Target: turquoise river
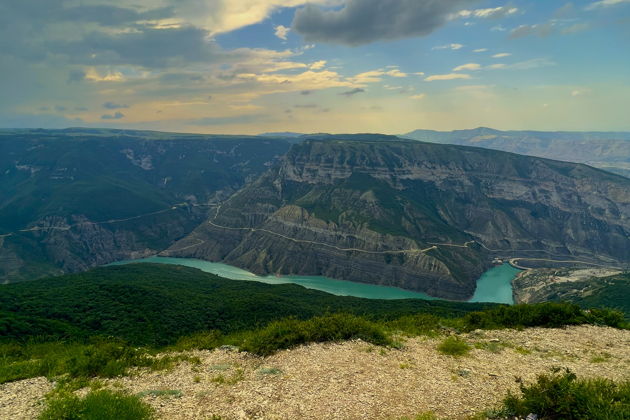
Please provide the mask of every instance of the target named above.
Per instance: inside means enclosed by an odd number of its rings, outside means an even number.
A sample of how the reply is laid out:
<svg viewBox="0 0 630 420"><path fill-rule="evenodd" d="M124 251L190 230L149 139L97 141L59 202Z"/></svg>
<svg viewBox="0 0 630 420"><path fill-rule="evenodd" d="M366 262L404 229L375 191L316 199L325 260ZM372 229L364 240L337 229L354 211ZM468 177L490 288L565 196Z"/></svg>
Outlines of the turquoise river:
<svg viewBox="0 0 630 420"><path fill-rule="evenodd" d="M282 284L291 283L341 296L352 296L373 299L420 299L433 300L437 299L423 293L404 290L399 288L366 284L333 279L319 276L259 276L244 270L224 264L192 259L160 257L155 256L148 258L121 262L113 264L144 263L156 263L182 265L199 269L229 279L247 281L256 281L271 284ZM507 264L491 268L478 280L476 292L470 302L491 302L513 304L511 281L521 271Z"/></svg>

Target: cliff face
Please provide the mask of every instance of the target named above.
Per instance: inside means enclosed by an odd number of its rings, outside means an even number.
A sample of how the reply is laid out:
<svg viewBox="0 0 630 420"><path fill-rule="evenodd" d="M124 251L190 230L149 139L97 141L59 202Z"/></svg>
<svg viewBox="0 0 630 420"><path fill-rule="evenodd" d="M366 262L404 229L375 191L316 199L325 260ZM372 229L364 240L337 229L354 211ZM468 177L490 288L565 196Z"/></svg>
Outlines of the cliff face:
<svg viewBox="0 0 630 420"><path fill-rule="evenodd" d="M630 181L586 166L539 159L481 149L383 139L361 141L331 137L294 145L279 165L229 199L209 220L167 251L168 255L220 260L260 273L283 273L322 275L349 280L391 285L426 292L439 297L465 299L473 294L476 279L487 267L492 256L525 256L553 259L584 259L588 261L630 261Z"/></svg>

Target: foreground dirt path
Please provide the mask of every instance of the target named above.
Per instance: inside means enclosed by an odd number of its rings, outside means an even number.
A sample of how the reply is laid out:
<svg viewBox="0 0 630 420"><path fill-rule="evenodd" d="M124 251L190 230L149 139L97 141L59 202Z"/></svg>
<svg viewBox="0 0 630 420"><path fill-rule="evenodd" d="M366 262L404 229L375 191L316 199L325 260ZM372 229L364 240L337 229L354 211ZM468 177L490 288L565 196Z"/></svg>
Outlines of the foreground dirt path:
<svg viewBox="0 0 630 420"><path fill-rule="evenodd" d="M337 344L312 345L282 352L265 359L228 350L194 352L202 361L201 365L182 364L168 372L140 372L137 376L108 381L109 386L124 389L134 393L153 391L171 391L169 395L144 397L146 401L156 408L161 419L210 419L214 414L224 419L395 419L431 411L443 418L458 419L496 406L509 390L518 390L516 378L531 381L554 366L567 367L582 377L604 377L616 380L630 380L630 331L585 326L562 329L542 329L487 331L468 334L463 336L470 344L477 345L468 356L456 358L439 354L435 348L443 338L430 339L422 338L407 339L403 350L385 350L360 341ZM21 384L11 384L14 392ZM0 394L6 393L3 385Z"/></svg>

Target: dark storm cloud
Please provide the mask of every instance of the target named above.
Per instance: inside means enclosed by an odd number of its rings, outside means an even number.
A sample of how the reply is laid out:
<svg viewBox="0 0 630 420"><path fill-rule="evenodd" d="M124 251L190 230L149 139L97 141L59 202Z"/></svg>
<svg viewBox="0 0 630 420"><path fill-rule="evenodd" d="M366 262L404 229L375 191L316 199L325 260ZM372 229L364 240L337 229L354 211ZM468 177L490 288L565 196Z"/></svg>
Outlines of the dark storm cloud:
<svg viewBox="0 0 630 420"><path fill-rule="evenodd" d="M476 0L347 0L345 7L339 10L326 10L313 5L309 5L297 11L292 25L294 30L304 36L307 42L326 42L356 46L382 40L392 40L408 37L428 35L446 23L450 14L457 12L459 8L477 2Z"/></svg>
<svg viewBox="0 0 630 420"><path fill-rule="evenodd" d="M137 32L111 34L95 31L88 34L78 41L57 41L49 43L49 50L57 54L67 55L72 62L79 64L127 64L153 68L165 67L176 62L204 62L215 58L218 53L219 49L215 44L207 39L207 31L192 27L160 29L145 27Z"/></svg>
<svg viewBox="0 0 630 420"><path fill-rule="evenodd" d="M0 2L0 55L8 55L35 62L45 61L54 56L65 56L69 63L85 65L110 65L125 64L149 67L164 67L172 63L189 62L207 62L221 49L208 39L208 31L195 27L157 28L145 22L174 16L174 9L170 7L141 11L131 8L106 5L85 5L65 8L63 0L10 0ZM75 71L69 74L68 82L81 82L85 75ZM130 29L123 31L108 31L103 27L119 27ZM64 27L73 27L72 36L68 36L68 32Z"/></svg>

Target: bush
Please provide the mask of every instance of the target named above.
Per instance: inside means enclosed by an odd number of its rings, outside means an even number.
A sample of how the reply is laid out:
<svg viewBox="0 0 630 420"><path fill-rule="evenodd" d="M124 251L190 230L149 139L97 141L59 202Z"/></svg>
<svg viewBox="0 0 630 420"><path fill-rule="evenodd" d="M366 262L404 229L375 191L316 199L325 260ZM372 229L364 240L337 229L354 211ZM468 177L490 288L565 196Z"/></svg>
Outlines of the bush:
<svg viewBox="0 0 630 420"><path fill-rule="evenodd" d="M74 394L65 392L53 394L47 401L47 407L39 417L40 420L72 420L76 419L87 420L108 420L112 419L123 420L149 420L155 418L153 410L149 405L141 401L139 397L106 390L90 392L85 398L80 398Z"/></svg>
<svg viewBox="0 0 630 420"><path fill-rule="evenodd" d="M526 327L543 327L556 328L571 325L591 324L596 325L604 325L616 328L627 328L623 313L611 310L601 309L584 310L575 304L547 302L539 304L529 305L525 304L510 306L501 306L481 312L472 312L463 317L466 330Z"/></svg>
<svg viewBox="0 0 630 420"><path fill-rule="evenodd" d="M538 414L541 419L588 420L620 420L630 418L630 381L617 384L609 380L604 379L580 380L569 370L554 369L551 375L540 375L535 383L529 386L521 385L521 396L509 395L504 401L504 405L501 415L514 416L525 416L531 413Z"/></svg>
<svg viewBox="0 0 630 420"><path fill-rule="evenodd" d="M462 356L467 354L472 349L466 342L461 339L457 337L449 337L445 339L438 345L437 350L443 354L457 357L458 356Z"/></svg>
<svg viewBox="0 0 630 420"><path fill-rule="evenodd" d="M337 341L356 339L361 339L376 345L393 345L392 340L381 326L356 316L341 314L337 314L322 317L318 317L305 321L294 319L288 319L274 322L262 329L245 335L241 348L246 351L263 356L269 355L279 350L293 347L307 343Z"/></svg>
<svg viewBox="0 0 630 420"><path fill-rule="evenodd" d="M167 368L179 360L192 360L184 356L173 357L153 357L147 349L132 347L120 341L95 339L89 344L79 343L66 343L62 342L40 343L32 342L21 345L8 344L0 346L0 383L40 376L53 377L66 374L73 378L110 377L125 375L130 367L148 367L155 370Z"/></svg>

